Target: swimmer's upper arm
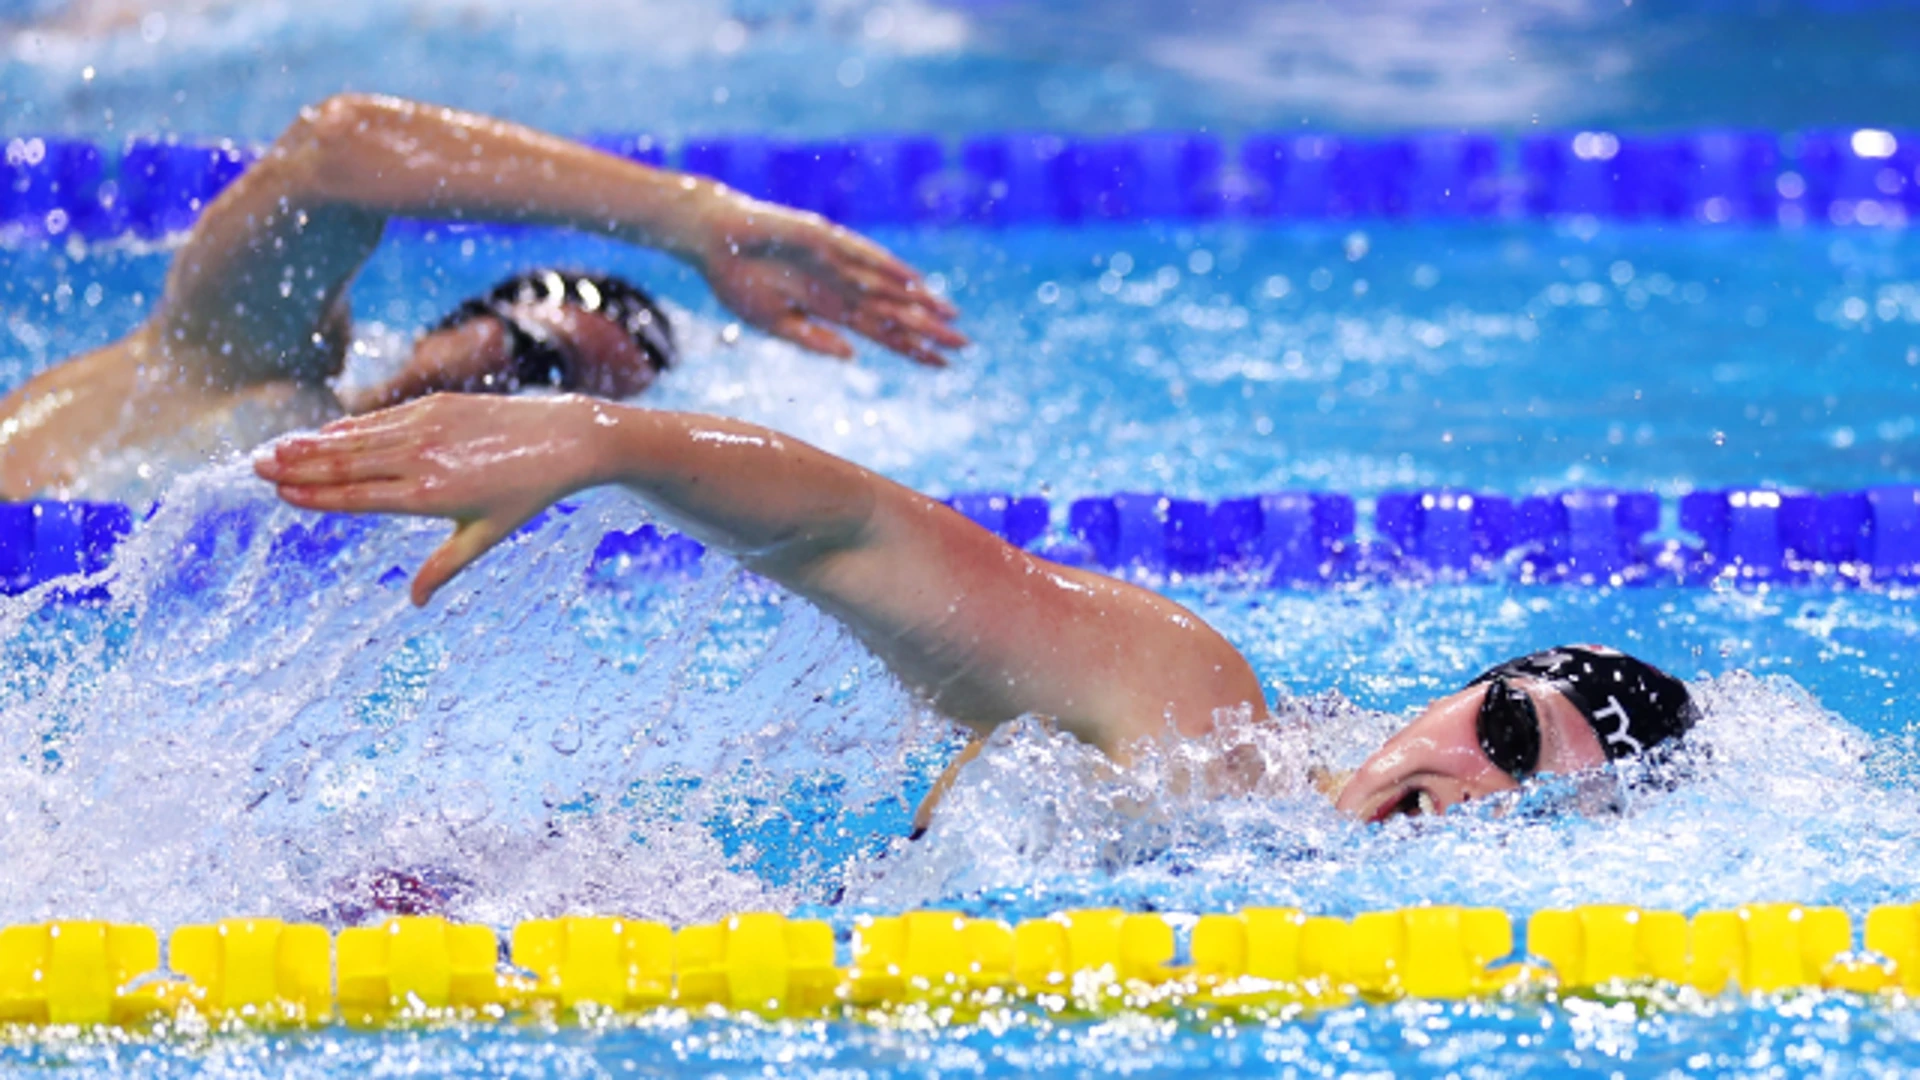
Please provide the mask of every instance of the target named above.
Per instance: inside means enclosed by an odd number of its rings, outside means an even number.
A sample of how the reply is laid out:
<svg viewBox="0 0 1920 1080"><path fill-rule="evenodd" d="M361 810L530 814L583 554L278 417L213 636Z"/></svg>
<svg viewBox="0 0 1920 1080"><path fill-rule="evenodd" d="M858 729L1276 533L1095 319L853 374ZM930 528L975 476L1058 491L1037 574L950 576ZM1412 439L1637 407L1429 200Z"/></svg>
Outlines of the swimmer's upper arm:
<svg viewBox="0 0 1920 1080"><path fill-rule="evenodd" d="M232 384L280 378L317 382L332 376L344 343L346 288L377 245L390 216L537 223L579 229L681 252L691 249L703 226L698 210L714 197L713 188L501 120L393 98L343 93L304 110L259 160L209 206L174 260L155 326L167 342L197 349L211 377Z"/></svg>
<svg viewBox="0 0 1920 1080"><path fill-rule="evenodd" d="M1173 729L1192 736L1210 730L1218 710L1265 706L1261 688L1244 656L1203 620L1169 599L1113 578L1065 567L1008 545L945 505L876 477L880 491L858 540L827 554L797 580L801 590L842 618L909 683L944 714L983 732L1021 715L1040 714L1117 757L1133 739Z"/></svg>
<svg viewBox="0 0 1920 1080"><path fill-rule="evenodd" d="M155 333L178 356L197 358L210 380L231 388L276 379L318 383L332 376L349 330L344 296L353 276L379 243L386 216L332 196L326 189L325 174L330 162L352 153L342 145L355 121L356 99L344 96L305 111L250 168L209 205L172 261L162 301L152 321Z"/></svg>

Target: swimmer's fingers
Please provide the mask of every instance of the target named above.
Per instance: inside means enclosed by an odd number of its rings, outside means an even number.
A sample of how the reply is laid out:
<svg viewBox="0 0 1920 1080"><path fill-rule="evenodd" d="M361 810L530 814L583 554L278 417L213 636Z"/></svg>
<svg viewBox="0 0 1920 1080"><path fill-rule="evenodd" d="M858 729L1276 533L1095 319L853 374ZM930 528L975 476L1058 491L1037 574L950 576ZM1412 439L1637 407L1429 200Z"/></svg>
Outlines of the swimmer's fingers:
<svg viewBox="0 0 1920 1080"><path fill-rule="evenodd" d="M305 447L256 459L255 470L260 477L276 484L302 486L335 485L404 478L417 470L417 450L410 444L377 446L362 451L343 451L330 446Z"/></svg>
<svg viewBox="0 0 1920 1080"><path fill-rule="evenodd" d="M295 483L277 482L277 492L284 501L301 508L329 512L358 513L397 513L434 516L437 510L425 505L422 485L417 479L381 479L348 483Z"/></svg>
<svg viewBox="0 0 1920 1080"><path fill-rule="evenodd" d="M923 279L920 273L883 250L876 247L869 253L863 253L857 264L864 270L902 287L924 289Z"/></svg>
<svg viewBox="0 0 1920 1080"><path fill-rule="evenodd" d="M411 585L411 598L414 605L424 607L434 594L463 569L510 534L519 523L508 524L492 517L460 522L454 532L420 567Z"/></svg>
<svg viewBox="0 0 1920 1080"><path fill-rule="evenodd" d="M902 327L946 348L960 348L970 343L968 338L937 315L917 305L877 302L863 306L874 316L894 325Z"/></svg>
<svg viewBox="0 0 1920 1080"><path fill-rule="evenodd" d="M843 242L843 248L857 266L897 285L919 289L924 295L924 287L921 274L876 243L856 233L840 228L838 232ZM938 298L932 298L938 306L950 317L958 313L950 304Z"/></svg>
<svg viewBox="0 0 1920 1080"><path fill-rule="evenodd" d="M812 351L846 360L853 359L854 350L844 337L820 322L814 321L801 312L794 311L761 325L767 332Z"/></svg>
<svg viewBox="0 0 1920 1080"><path fill-rule="evenodd" d="M877 328L870 332L863 332L869 339L924 366L943 369L949 365L948 359L916 335L900 327L894 326L885 328Z"/></svg>
<svg viewBox="0 0 1920 1080"><path fill-rule="evenodd" d="M929 292L920 273L865 236L808 214L802 226L805 232L789 240L811 258L864 291L887 296L903 303L922 304L947 320L958 316L958 309L948 301Z"/></svg>
<svg viewBox="0 0 1920 1080"><path fill-rule="evenodd" d="M720 300L751 325L810 350L846 359L855 355L844 336L827 324L840 325L927 366L944 366L947 362L936 349L962 347L968 340L946 322L948 317L932 294L880 278L872 270L855 271L837 262L807 265L784 259L743 258L713 267L708 278Z"/></svg>
<svg viewBox="0 0 1920 1080"><path fill-rule="evenodd" d="M928 318L922 313L870 305L855 311L846 321L846 325L868 338L925 366L946 367L948 359L935 349L935 345L955 347L966 343L964 338Z"/></svg>
<svg viewBox="0 0 1920 1080"><path fill-rule="evenodd" d="M944 325L957 316L957 310L951 304L927 291L924 285L905 284L880 278L867 271L848 275L857 290L868 302L883 302L903 308L924 311Z"/></svg>
<svg viewBox="0 0 1920 1080"><path fill-rule="evenodd" d="M925 365L943 367L948 361L935 348L959 348L969 343L967 338L949 325L943 316L920 303L918 299L899 291L887 296L856 293L850 296L835 289L785 281L779 285L788 294L791 311L768 325L792 320L796 313L849 328L873 341ZM907 295L904 301L893 297ZM801 340L784 333L791 340Z"/></svg>
<svg viewBox="0 0 1920 1080"><path fill-rule="evenodd" d="M925 312L878 303L849 306L837 301L805 304L795 300L793 310L767 324L768 331L811 348L848 359L854 354L842 336L826 327L822 322L834 322L924 366L943 367L949 362L934 346L953 347L966 344L966 339ZM816 341L835 344L833 348L812 344Z"/></svg>
<svg viewBox="0 0 1920 1080"><path fill-rule="evenodd" d="M914 273L878 243L857 232L835 224L815 214L805 213L791 216L792 226L773 235L777 244L799 248L824 261L856 262L892 274L904 271L910 276Z"/></svg>
<svg viewBox="0 0 1920 1080"><path fill-rule="evenodd" d="M336 421L317 432L290 435L275 441L260 457L287 464L323 457L386 451L412 441L411 428L404 419L373 414L350 421L356 426L345 426L349 421Z"/></svg>

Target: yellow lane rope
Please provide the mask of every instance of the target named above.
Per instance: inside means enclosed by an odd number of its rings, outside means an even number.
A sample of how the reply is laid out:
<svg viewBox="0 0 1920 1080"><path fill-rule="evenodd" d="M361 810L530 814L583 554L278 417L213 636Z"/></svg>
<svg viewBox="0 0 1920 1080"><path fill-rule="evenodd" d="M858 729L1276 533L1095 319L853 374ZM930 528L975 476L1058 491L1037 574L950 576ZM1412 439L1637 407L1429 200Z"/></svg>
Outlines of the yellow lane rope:
<svg viewBox="0 0 1920 1080"><path fill-rule="evenodd" d="M1920 995L1920 905L1887 905L1870 911L1859 952L1849 916L1839 908L1770 903L1692 915L1607 904L1538 912L1527 921L1527 956L1514 961L1515 927L1500 909L1428 906L1333 919L1275 907L1185 918L1085 908L1013 925L936 910L857 920L847 966L838 964L835 934L827 923L753 912L675 930L655 921L573 916L515 926L505 965L493 929L430 917L403 917L330 935L323 927L244 918L174 929L163 967L159 934L145 926L73 921L0 928L0 1023L74 1025L147 1023L186 1013L264 1023L377 1025L423 1017L501 1018L566 1010L723 1009L771 1016L860 1017L874 1010L924 1006L954 1018L1023 1002L1058 1012L1095 1014L1126 1009L1182 1008L1269 1016L1352 1003L1537 994L1767 993L1817 988L1869 995ZM1176 964L1176 926L1186 929L1185 963Z"/></svg>

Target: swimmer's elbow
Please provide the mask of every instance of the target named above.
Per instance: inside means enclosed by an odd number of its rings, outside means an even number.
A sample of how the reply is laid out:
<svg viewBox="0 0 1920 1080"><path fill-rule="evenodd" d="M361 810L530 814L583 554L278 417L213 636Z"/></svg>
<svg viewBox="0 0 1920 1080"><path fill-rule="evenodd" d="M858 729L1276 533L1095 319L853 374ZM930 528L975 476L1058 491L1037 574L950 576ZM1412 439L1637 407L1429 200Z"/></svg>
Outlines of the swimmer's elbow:
<svg viewBox="0 0 1920 1080"><path fill-rule="evenodd" d="M348 146L399 108L398 100L360 93L339 93L305 108L281 140L327 149Z"/></svg>
<svg viewBox="0 0 1920 1080"><path fill-rule="evenodd" d="M1156 671L1160 679L1154 686L1181 686L1180 705L1175 708L1180 728L1190 734L1210 730L1219 714L1250 709L1256 716L1266 710L1265 691L1247 658L1211 626L1195 618L1184 625L1177 646L1164 656L1164 664L1155 664L1151 658L1139 657L1139 670Z"/></svg>
<svg viewBox="0 0 1920 1080"><path fill-rule="evenodd" d="M283 134L258 168L286 170L285 183L313 188L316 194L350 194L365 178L368 143L408 111L409 105L399 99L359 93L339 93L306 108Z"/></svg>

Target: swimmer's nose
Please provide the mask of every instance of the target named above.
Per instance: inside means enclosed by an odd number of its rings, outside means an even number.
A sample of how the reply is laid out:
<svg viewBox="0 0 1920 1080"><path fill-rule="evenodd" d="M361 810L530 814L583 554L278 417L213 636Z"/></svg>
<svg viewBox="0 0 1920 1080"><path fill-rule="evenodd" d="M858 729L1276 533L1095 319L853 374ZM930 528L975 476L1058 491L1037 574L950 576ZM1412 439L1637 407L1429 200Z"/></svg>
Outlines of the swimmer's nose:
<svg viewBox="0 0 1920 1080"><path fill-rule="evenodd" d="M1390 741L1346 781L1335 798L1335 808L1344 815L1364 821L1376 821L1388 816L1387 810L1404 795L1404 779L1413 772L1405 749Z"/></svg>

